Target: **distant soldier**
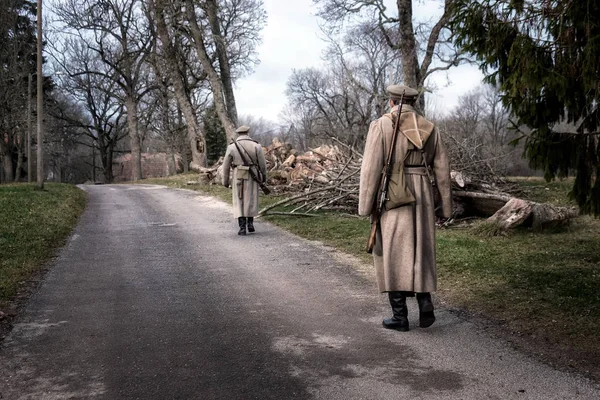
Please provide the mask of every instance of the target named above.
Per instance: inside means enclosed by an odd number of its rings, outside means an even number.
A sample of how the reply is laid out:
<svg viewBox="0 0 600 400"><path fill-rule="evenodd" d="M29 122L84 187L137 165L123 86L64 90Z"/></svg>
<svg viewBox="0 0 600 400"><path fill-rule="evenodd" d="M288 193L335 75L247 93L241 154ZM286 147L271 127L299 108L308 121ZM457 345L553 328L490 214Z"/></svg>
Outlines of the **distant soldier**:
<svg viewBox="0 0 600 400"><path fill-rule="evenodd" d="M450 172L448 158L439 134L432 123L417 113L414 104L418 96L417 90L402 85L392 85L387 88L390 97L389 104L392 112L371 123L366 141L360 179L359 204L359 214L365 216L372 214L387 156L390 150L401 98L404 93L397 135L397 140L393 157L394 165L389 197L404 199L404 203L399 200L389 206L388 198L380 219L373 254L378 287L381 292L387 292L394 317L382 320L384 327L401 331L409 331L406 298L416 295L420 313L419 324L422 329L431 326L435 322L434 309L430 293L437 289L435 246L435 228L436 218L450 218L453 210L450 183ZM434 184L439 191L439 196L434 196ZM434 197L439 197L438 202L434 206Z"/></svg>
<svg viewBox="0 0 600 400"><path fill-rule="evenodd" d="M238 235L246 235L246 229L250 232L255 232L253 221L255 216L258 215L259 193L259 185L257 181L265 182L267 175L265 159L262 147L254 140L247 135L250 129L248 126L241 126L236 131L238 134L238 138L233 140L227 149L224 160L223 169L223 185L228 188L230 184L230 167L233 167L233 177L232 181L233 193L233 204L234 218L238 218L239 228Z"/></svg>

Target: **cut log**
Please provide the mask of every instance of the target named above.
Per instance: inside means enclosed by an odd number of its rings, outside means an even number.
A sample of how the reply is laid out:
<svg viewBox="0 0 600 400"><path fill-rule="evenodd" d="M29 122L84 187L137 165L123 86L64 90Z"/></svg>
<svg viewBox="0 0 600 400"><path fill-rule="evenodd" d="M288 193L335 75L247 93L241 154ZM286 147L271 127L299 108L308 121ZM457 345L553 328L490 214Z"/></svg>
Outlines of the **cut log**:
<svg viewBox="0 0 600 400"><path fill-rule="evenodd" d="M222 164L220 165L219 165L215 173L211 182L214 184L216 184L221 185L223 181L223 171L224 169Z"/></svg>
<svg viewBox="0 0 600 400"><path fill-rule="evenodd" d="M523 224L530 216L532 212L532 205L530 202L516 198L512 198L507 203L488 219L488 221L496 222L501 229L511 229Z"/></svg>
<svg viewBox="0 0 600 400"><path fill-rule="evenodd" d="M282 167L291 167L294 163L296 158L295 155L291 154L282 164Z"/></svg>
<svg viewBox="0 0 600 400"><path fill-rule="evenodd" d="M476 192L456 190L452 192L456 202L460 204L461 214L457 215L457 217L468 217L470 216L489 217L494 214L506 204L513 196L501 193L496 194Z"/></svg>
<svg viewBox="0 0 600 400"><path fill-rule="evenodd" d="M544 203L532 203L531 227L538 230L552 228L568 224L571 220L579 215L577 208L559 207Z"/></svg>
<svg viewBox="0 0 600 400"><path fill-rule="evenodd" d="M200 172L200 169L203 168L199 164L192 162L191 162L189 167L190 169L191 170L195 172Z"/></svg>
<svg viewBox="0 0 600 400"><path fill-rule="evenodd" d="M563 225L568 223L579 214L575 208L561 207L519 199L503 193L488 193L461 191L455 190L453 196L461 213L454 213L458 217L468 217L472 216L489 217L488 220L495 222L503 229L512 229L518 226L527 226L540 230Z"/></svg>
<svg viewBox="0 0 600 400"><path fill-rule="evenodd" d="M471 183L471 180L469 176L459 171L451 171L451 178L454 183L460 188L464 188Z"/></svg>
<svg viewBox="0 0 600 400"><path fill-rule="evenodd" d="M569 223L573 218L577 217L578 213L576 209L565 207L558 207L547 204L539 203L513 198L503 207L487 220L497 223L500 228L507 229L511 229L521 225L531 227L534 229L539 230L561 226Z"/></svg>

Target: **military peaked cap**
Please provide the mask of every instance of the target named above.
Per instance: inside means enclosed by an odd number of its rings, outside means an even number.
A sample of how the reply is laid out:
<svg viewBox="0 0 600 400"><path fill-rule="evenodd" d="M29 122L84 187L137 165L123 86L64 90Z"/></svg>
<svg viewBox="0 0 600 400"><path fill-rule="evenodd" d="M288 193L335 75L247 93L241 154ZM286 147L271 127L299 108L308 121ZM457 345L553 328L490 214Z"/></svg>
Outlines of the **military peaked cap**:
<svg viewBox="0 0 600 400"><path fill-rule="evenodd" d="M242 125L244 126L241 126L236 129L236 133L245 133L249 132L250 128L248 126Z"/></svg>
<svg viewBox="0 0 600 400"><path fill-rule="evenodd" d="M387 91L390 96L390 99L396 100L400 99L404 92L404 99L411 100L415 98L419 95L418 91L414 89L404 85L391 85L387 87Z"/></svg>

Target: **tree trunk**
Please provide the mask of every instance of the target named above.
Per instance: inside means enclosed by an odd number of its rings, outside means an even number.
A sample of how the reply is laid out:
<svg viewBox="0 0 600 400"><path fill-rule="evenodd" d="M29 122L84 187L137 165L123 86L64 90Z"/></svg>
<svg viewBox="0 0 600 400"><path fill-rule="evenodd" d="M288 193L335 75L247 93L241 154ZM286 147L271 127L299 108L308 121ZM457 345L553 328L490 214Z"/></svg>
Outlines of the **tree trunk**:
<svg viewBox="0 0 600 400"><path fill-rule="evenodd" d="M235 137L235 126L229 117L225 103L223 86L219 76L212 64L208 55L204 41L203 34L196 19L196 15L194 6L192 0L186 0L185 5L188 21L190 24L190 29L199 59L208 77L212 92L216 110L226 132L228 142Z"/></svg>
<svg viewBox="0 0 600 400"><path fill-rule="evenodd" d="M105 157L103 161L104 167L104 172L103 170L105 183L112 183L114 179L112 165L113 167L113 146L111 143L106 150Z"/></svg>
<svg viewBox="0 0 600 400"><path fill-rule="evenodd" d="M134 181L143 179L142 178L141 149L141 144L138 130L137 103L131 94L127 94L125 101L126 103L127 115L131 152L131 161L132 175L131 179Z"/></svg>
<svg viewBox="0 0 600 400"><path fill-rule="evenodd" d="M491 216L487 220L496 222L502 229L511 229L523 224L531 214L532 208L528 202L521 199L513 198L507 202L504 206Z"/></svg>
<svg viewBox="0 0 600 400"><path fill-rule="evenodd" d="M17 147L17 162L14 179L15 182L20 182L24 163L23 141L23 136L20 132Z"/></svg>
<svg viewBox="0 0 600 400"><path fill-rule="evenodd" d="M188 173L189 171L189 165L188 158L186 152L184 152L181 154L183 166L183 171L184 173Z"/></svg>
<svg viewBox="0 0 600 400"><path fill-rule="evenodd" d="M223 86L228 115L233 124L237 126L238 122L237 109L233 89L231 71L225 42L222 36L218 16L218 6L216 0L207 0L206 5L206 10L214 40L216 47L216 51L219 63L220 76Z"/></svg>
<svg viewBox="0 0 600 400"><path fill-rule="evenodd" d="M57 181L58 183L62 183L62 165L60 155L59 155L57 159L56 166L57 177Z"/></svg>
<svg viewBox="0 0 600 400"><path fill-rule="evenodd" d="M206 146L202 147L201 151L198 149L197 142L205 143L204 134L200 126L193 106L189 97L186 93L183 78L179 72L176 51L172 44L165 18L164 13L165 4L164 0L155 0L153 4L155 8L155 17L158 35L162 44L167 71L174 88L176 100L184 115L186 123L187 138L192 154L192 161L200 165L206 165Z"/></svg>
<svg viewBox="0 0 600 400"><path fill-rule="evenodd" d="M33 179L33 162L32 151L31 128L31 121L32 95L31 97L32 89L32 75L30 72L28 75L28 89L27 112L27 182L31 183Z"/></svg>
<svg viewBox="0 0 600 400"><path fill-rule="evenodd" d="M3 144L0 145L0 150L2 153L2 160L4 175L4 179L7 183L13 181L14 173L12 163L12 155L10 152L8 147Z"/></svg>
<svg viewBox="0 0 600 400"><path fill-rule="evenodd" d="M444 0L444 12L438 21L432 28L426 43L424 55L420 66L418 56L420 50L416 40L414 26L412 22L413 18L413 10L412 6L413 0L397 0L399 31L399 40L398 45L402 58L402 66L404 78L404 83L408 86L421 91L417 106L423 112L425 108L425 96L423 90L424 85L432 63L441 31L445 28L448 23L450 14L450 10L454 5L454 0ZM445 70L453 65L457 65L454 60L446 62ZM458 59L457 53L449 58Z"/></svg>
<svg viewBox="0 0 600 400"><path fill-rule="evenodd" d="M43 41L42 28L43 23L42 19L43 15L42 8L42 0L37 0L37 57L36 61L37 75L37 181L38 189L43 190L45 177L44 170L44 165L43 158L44 154L43 150L44 134L44 102L43 79L43 68L42 39Z"/></svg>
<svg viewBox="0 0 600 400"><path fill-rule="evenodd" d="M95 149L95 145L93 142L92 147L92 182L95 183L96 183L96 158Z"/></svg>
<svg viewBox="0 0 600 400"><path fill-rule="evenodd" d="M176 175L177 173L177 168L175 155L175 151L172 145L169 145L169 148L167 158L167 172L168 176Z"/></svg>
<svg viewBox="0 0 600 400"><path fill-rule="evenodd" d="M417 46L412 19L413 19L412 0L397 0L399 24L399 45L402 58L402 67L405 85L416 89L420 89L420 78L419 63L417 53Z"/></svg>
<svg viewBox="0 0 600 400"><path fill-rule="evenodd" d="M97 139L99 153L102 166L102 170L104 178L104 183L111 183L106 180L106 175L108 164L107 150L108 148L105 143L104 137L103 135L99 135Z"/></svg>

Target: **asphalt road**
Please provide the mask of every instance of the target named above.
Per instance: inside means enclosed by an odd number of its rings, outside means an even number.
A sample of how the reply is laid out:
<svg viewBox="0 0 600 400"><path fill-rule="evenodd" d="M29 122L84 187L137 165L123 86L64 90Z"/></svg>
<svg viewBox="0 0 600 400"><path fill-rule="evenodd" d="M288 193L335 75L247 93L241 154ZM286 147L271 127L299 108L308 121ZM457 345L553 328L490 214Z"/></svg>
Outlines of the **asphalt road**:
<svg viewBox="0 0 600 400"><path fill-rule="evenodd" d="M438 321L429 329L417 328L416 302L410 300L412 331L403 333L382 329L380 320L389 313L385 297L377 293L369 268L362 269L352 261L317 243L303 240L259 220L256 234L239 237L228 205L192 192L147 185L86 186L90 203L67 245L60 251L41 287L0 347L0 399L453 399L600 399L600 388L583 379L560 372L519 353L446 310L437 310Z"/></svg>

